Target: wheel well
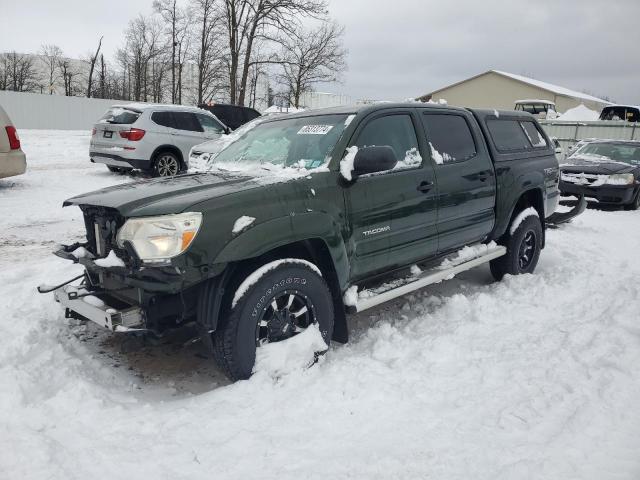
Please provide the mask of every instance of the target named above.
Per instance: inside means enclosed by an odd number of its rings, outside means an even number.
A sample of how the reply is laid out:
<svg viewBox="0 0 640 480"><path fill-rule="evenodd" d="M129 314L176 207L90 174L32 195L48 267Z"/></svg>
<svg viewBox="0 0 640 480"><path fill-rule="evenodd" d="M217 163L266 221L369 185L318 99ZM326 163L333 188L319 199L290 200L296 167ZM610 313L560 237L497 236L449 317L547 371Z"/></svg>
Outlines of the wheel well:
<svg viewBox="0 0 640 480"><path fill-rule="evenodd" d="M545 229L545 219L544 202L542 192L538 189L532 189L523 193L519 198L515 205L510 218L509 225L513 222L514 218L523 210L532 206L537 211L543 228L543 248L545 241L545 237L544 233Z"/></svg>
<svg viewBox="0 0 640 480"><path fill-rule="evenodd" d="M161 153L165 152L169 152L174 154L177 156L182 168L186 167L182 153L176 146L172 145L163 145L156 148L152 155L152 163L155 168L155 163L157 158Z"/></svg>
<svg viewBox="0 0 640 480"><path fill-rule="evenodd" d="M315 238L300 241L278 247L260 256L235 263L233 273L225 289L226 293L222 308L223 312L230 307L230 300L242 281L253 271L266 263L283 258L294 258L306 260L314 264L320 269L331 292L334 305L334 329L333 340L343 343L347 343L348 337L346 315L338 278L331 255L327 246L323 240Z"/></svg>

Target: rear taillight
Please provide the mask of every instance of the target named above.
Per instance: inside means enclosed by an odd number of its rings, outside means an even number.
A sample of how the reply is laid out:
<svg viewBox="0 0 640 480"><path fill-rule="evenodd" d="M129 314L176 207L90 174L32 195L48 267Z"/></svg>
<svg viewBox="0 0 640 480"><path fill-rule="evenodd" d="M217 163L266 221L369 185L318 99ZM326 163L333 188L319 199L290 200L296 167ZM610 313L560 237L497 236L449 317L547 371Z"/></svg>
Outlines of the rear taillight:
<svg viewBox="0 0 640 480"><path fill-rule="evenodd" d="M9 140L10 148L11 150L15 150L20 149L21 146L19 138L16 130L15 127L11 126L6 126L5 129Z"/></svg>
<svg viewBox="0 0 640 480"><path fill-rule="evenodd" d="M124 131L120 131L120 136L130 141L137 141L141 140L144 136L146 132L144 130L133 128L129 129L131 130Z"/></svg>

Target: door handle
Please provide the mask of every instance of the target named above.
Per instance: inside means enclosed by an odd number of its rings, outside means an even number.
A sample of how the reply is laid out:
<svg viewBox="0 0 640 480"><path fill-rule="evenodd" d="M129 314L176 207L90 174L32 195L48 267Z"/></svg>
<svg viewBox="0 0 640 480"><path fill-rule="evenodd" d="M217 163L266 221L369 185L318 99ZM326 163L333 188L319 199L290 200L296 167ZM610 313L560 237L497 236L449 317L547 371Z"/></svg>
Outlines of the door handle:
<svg viewBox="0 0 640 480"><path fill-rule="evenodd" d="M426 193L430 191L433 186L433 182L425 181L423 181L418 185L417 190L421 192Z"/></svg>

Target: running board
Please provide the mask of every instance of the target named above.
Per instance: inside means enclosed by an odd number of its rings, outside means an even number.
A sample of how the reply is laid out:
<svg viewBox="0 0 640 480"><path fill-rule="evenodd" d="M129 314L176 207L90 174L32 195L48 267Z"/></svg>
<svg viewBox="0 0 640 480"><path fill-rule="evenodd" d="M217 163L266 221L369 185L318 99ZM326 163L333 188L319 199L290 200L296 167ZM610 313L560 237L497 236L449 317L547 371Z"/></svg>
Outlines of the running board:
<svg viewBox="0 0 640 480"><path fill-rule="evenodd" d="M363 311L427 286L436 283L453 278L457 274L471 269L505 255L507 251L506 247L502 246L497 246L485 254L448 268L437 267L424 272L414 280L400 286L384 291L384 292L363 298L358 298L357 302L349 308L350 313L355 313Z"/></svg>

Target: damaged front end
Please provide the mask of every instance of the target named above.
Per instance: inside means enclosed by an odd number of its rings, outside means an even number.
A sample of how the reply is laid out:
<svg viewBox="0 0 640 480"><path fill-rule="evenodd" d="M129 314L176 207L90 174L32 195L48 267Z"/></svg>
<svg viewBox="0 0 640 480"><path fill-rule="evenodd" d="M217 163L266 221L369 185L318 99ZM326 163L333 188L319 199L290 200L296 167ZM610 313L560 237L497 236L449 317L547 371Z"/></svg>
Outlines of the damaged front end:
<svg viewBox="0 0 640 480"><path fill-rule="evenodd" d="M65 317L89 321L115 332L150 331L158 335L169 329L180 325L195 316L197 293L195 285L199 279L191 278L187 270L168 262L149 265L139 258L133 245L129 242L119 245L117 239L118 232L125 223L125 219L113 208L80 205L84 216L87 242L63 245L53 253L59 257L85 266L84 274L56 287L37 289L42 293L53 291L56 300L65 308ZM79 280L79 284L70 284Z"/></svg>

